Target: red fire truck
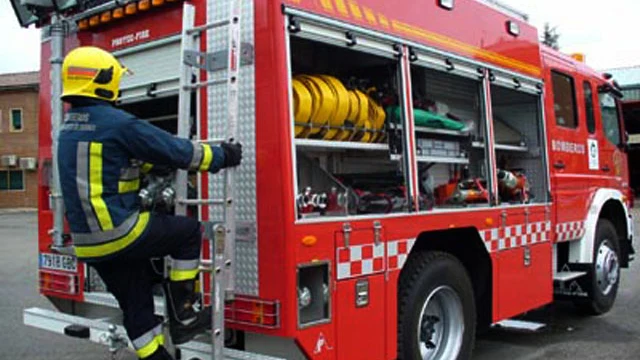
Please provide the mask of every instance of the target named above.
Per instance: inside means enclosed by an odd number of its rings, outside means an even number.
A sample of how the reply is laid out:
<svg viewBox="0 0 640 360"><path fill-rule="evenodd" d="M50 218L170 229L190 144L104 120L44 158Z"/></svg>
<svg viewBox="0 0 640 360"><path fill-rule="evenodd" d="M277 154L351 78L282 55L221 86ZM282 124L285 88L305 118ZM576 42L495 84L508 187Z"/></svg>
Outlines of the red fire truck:
<svg viewBox="0 0 640 360"><path fill-rule="evenodd" d="M587 314L604 314L612 307L618 290L621 268L627 267L633 255L628 175L618 90L613 82L580 62L538 44L538 33L523 14L493 1L389 0L82 0L61 5L51 0L53 11L38 11L38 4L15 8L23 23L43 26L40 108L39 289L59 310L26 309L25 324L109 344L113 350L125 345L116 302L90 267L76 261L66 242L51 135L59 125L62 107L58 100L60 56L76 46L93 45L111 51L135 74L123 80L118 106L176 135L203 142L234 136L245 146L246 158L234 173L212 176L181 173L170 179L144 179L140 203L158 204L157 209L199 217L204 226L202 297L215 307L213 335L178 347L182 359L226 358L235 359L470 359L476 331L562 298L569 299ZM154 263L160 280L165 267L161 259ZM163 314L162 292L157 293L157 312Z"/></svg>

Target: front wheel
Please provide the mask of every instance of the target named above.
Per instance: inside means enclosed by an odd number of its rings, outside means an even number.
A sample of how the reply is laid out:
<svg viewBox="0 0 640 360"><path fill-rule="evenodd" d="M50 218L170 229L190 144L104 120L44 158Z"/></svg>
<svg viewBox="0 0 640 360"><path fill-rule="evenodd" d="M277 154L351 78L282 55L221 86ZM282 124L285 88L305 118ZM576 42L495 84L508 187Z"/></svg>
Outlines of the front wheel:
<svg viewBox="0 0 640 360"><path fill-rule="evenodd" d="M580 310L589 315L600 315L609 311L612 307L616 298L619 284L620 274L619 249L617 233L612 223L608 220L604 219L600 219L597 224L595 241L594 242L594 253L593 262L586 281L586 290L588 294L587 299L577 301L576 304Z"/></svg>
<svg viewBox="0 0 640 360"><path fill-rule="evenodd" d="M398 358L404 360L454 360L470 359L475 337L476 313L472 285L466 270L457 258L449 254L441 252L426 252L413 255L402 274L399 292Z"/></svg>

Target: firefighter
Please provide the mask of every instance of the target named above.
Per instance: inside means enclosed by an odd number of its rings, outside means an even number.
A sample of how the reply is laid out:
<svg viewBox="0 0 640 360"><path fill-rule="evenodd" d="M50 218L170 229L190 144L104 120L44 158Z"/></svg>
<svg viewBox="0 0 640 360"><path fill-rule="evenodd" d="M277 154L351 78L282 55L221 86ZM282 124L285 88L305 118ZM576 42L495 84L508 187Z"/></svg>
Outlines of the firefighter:
<svg viewBox="0 0 640 360"><path fill-rule="evenodd" d="M95 47L79 47L70 52L64 59L62 70L63 100L71 106L60 129L57 155L63 197L72 240L77 257L95 268L109 290L116 297L124 316L124 327L140 359L173 359L164 347L161 322L155 315L152 291L154 280L150 259L167 256L171 258L170 280L163 283L169 318L170 335L174 344L182 344L210 327L210 308L198 311L195 282L198 272L201 243L201 231L199 222L189 217L171 216L146 212L141 209L138 194L141 174L158 168L167 167L215 173L223 168L240 165L243 149L239 143L226 142L217 147L178 138L113 106L118 96L120 79L127 71L112 54Z"/></svg>

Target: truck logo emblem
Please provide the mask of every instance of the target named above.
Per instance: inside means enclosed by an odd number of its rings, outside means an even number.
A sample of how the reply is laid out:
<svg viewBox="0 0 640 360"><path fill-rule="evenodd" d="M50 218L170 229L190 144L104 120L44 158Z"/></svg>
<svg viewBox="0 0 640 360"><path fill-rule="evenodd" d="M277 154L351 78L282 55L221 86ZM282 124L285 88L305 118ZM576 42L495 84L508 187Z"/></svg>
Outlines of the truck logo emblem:
<svg viewBox="0 0 640 360"><path fill-rule="evenodd" d="M314 355L318 355L318 354L322 353L323 350L333 350L333 347L329 345L323 333L321 331L318 337L314 351Z"/></svg>

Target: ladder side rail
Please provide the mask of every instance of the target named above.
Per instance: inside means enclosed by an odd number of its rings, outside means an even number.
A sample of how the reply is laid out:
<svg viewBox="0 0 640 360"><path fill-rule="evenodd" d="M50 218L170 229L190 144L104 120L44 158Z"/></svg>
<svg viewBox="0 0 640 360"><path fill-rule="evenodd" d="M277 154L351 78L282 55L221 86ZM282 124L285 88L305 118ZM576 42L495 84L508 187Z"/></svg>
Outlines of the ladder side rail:
<svg viewBox="0 0 640 360"><path fill-rule="evenodd" d="M186 51L193 49L196 41L193 36L188 33L189 29L194 26L195 16L195 9L193 5L185 3L183 7L182 40L181 44L180 75L180 87L178 105L178 113L177 136L181 138L190 139L191 97L191 89L189 88L193 74L192 68L186 64ZM187 199L187 190L188 172L185 170L178 170L176 174L175 183L176 199ZM185 216L187 207L185 203L177 201L175 207L175 214Z"/></svg>
<svg viewBox="0 0 640 360"><path fill-rule="evenodd" d="M231 0L229 12L230 19L229 28L229 57L227 74L228 78L227 100L228 104L227 137L232 141L237 140L237 134L239 110L239 91L241 59L241 48L242 0ZM230 168L225 171L225 194L227 198L227 205L224 211L224 216L227 235L227 240L224 249L224 254L227 259L225 265L227 287L225 296L229 299L233 299L235 288L235 264L236 260L235 256L236 232L236 203L235 199L236 169Z"/></svg>

